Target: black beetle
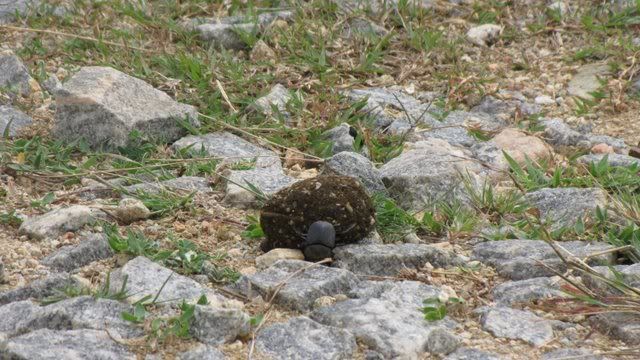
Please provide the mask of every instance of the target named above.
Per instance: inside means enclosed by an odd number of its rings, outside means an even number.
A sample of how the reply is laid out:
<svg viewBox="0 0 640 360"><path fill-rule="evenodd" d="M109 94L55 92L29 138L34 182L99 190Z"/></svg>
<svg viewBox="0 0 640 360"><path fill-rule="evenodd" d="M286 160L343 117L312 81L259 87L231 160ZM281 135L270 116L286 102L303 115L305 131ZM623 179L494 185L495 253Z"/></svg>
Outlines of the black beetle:
<svg viewBox="0 0 640 360"><path fill-rule="evenodd" d="M316 221L309 226L307 234L303 236L304 240L301 245L301 248L307 261L318 261L332 257L332 251L335 246L336 233L334 227L331 223L324 221Z"/></svg>

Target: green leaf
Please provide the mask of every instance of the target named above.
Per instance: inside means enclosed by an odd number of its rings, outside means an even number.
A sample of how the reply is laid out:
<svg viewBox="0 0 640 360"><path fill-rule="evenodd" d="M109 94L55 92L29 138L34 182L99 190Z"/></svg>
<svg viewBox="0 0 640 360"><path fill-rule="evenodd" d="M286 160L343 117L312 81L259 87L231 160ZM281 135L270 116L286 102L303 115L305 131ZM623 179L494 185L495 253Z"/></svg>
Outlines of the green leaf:
<svg viewBox="0 0 640 360"><path fill-rule="evenodd" d="M209 303L207 298L206 295L203 294L198 300L197 303L199 305L207 305Z"/></svg>

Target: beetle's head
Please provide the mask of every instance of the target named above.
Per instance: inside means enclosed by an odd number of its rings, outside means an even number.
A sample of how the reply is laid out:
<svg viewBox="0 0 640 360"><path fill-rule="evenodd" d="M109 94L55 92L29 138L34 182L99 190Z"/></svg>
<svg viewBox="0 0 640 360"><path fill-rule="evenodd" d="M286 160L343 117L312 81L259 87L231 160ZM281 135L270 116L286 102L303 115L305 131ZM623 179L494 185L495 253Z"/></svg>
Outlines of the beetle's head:
<svg viewBox="0 0 640 360"><path fill-rule="evenodd" d="M332 256L332 250L335 246L335 239L336 235L334 226L330 223L325 221L316 221L310 225L305 240L302 244L302 250L305 256L305 259L311 261L318 261Z"/></svg>

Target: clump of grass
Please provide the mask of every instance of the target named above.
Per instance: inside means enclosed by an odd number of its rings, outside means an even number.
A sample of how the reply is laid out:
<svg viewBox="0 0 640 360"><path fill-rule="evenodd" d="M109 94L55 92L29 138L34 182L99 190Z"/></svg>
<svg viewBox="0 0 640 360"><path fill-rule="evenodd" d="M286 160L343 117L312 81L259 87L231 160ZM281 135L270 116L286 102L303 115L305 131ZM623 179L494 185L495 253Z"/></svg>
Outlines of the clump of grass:
<svg viewBox="0 0 640 360"><path fill-rule="evenodd" d="M106 223L102 224L110 246L116 253L124 253L133 256L144 256L152 260L160 263L184 275L201 274L208 274L215 273L214 279L218 282L224 282L237 279L238 277L235 271L226 267L219 267L213 263L223 260L224 256L219 254L215 255L208 254L200 250L193 242L169 236L169 247L161 247L159 243L146 238L141 232L128 229L126 236L121 236L116 225Z"/></svg>
<svg viewBox="0 0 640 360"><path fill-rule="evenodd" d="M243 238L254 239L262 238L265 236L264 232L261 227L259 218L252 215L248 215L247 220L249 224L245 230L242 234Z"/></svg>
<svg viewBox="0 0 640 360"><path fill-rule="evenodd" d="M153 216L162 216L176 211L181 209L188 208L192 202L196 192L194 191L189 194L183 196L175 192L164 189L157 191L145 191L140 189L136 192L129 195L133 196L142 201L146 207L150 210Z"/></svg>
<svg viewBox="0 0 640 360"><path fill-rule="evenodd" d="M424 305L421 309L425 320L432 322L441 320L445 318L448 313L464 304L464 300L459 298L452 297L443 302L443 301L436 297L432 298L424 299L423 304Z"/></svg>
<svg viewBox="0 0 640 360"><path fill-rule="evenodd" d="M0 213L0 224L3 224L14 227L19 227L22 223L22 219L19 218L16 214L15 210L12 210L12 211L4 213Z"/></svg>
<svg viewBox="0 0 640 360"><path fill-rule="evenodd" d="M376 209L377 229L385 240L389 242L402 240L408 234L413 232L419 235L421 234L433 237L439 237L446 236L450 238L464 237L473 232L478 221L477 213L459 202L440 202L430 208L431 210L418 212L413 214L399 207L392 199L377 193L373 198Z"/></svg>

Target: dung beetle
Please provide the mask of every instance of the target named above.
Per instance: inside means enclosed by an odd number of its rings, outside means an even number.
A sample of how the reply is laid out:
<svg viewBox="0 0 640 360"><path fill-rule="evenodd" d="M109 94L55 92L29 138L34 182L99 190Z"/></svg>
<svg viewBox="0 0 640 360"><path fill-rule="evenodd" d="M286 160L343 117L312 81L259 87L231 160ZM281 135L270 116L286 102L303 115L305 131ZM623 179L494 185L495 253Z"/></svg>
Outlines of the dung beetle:
<svg viewBox="0 0 640 360"><path fill-rule="evenodd" d="M304 240L301 244L301 248L307 261L318 261L332 257L332 251L335 246L336 232L334 227L331 223L324 221L316 221L309 226L308 231L306 235L302 235Z"/></svg>

